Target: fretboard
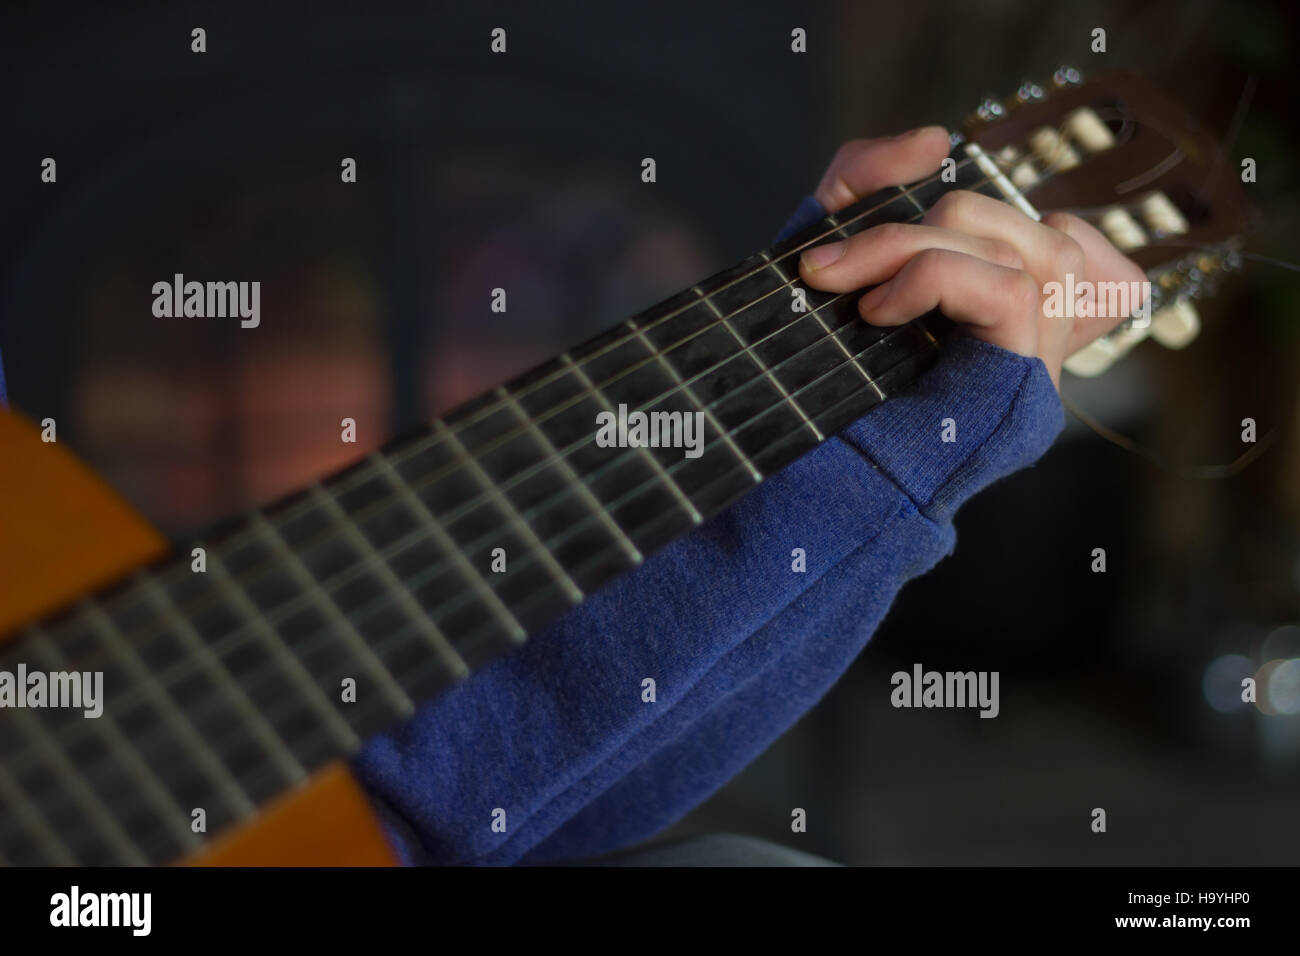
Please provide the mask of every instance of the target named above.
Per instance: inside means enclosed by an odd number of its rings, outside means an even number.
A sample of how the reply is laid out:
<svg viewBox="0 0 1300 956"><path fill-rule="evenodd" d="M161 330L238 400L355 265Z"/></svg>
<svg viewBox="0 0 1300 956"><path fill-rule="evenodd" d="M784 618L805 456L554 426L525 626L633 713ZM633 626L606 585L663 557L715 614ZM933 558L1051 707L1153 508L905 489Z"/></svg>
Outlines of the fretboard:
<svg viewBox="0 0 1300 956"><path fill-rule="evenodd" d="M974 163L962 160L955 181L882 191L613 328L324 481L179 548L176 557L140 571L2 645L0 670L103 672L103 716L90 720L74 709L0 709L0 859L7 862L146 863L181 858L328 762L355 753L365 739L411 714L414 707L543 628L616 576L628 571L914 380L933 360L951 327L937 312L891 331L871 327L857 317L857 295L821 294L798 281L799 251L886 222L915 220L948 188L972 188L1005 199ZM657 413L670 446L598 445L601 414ZM697 457L671 442L688 420L704 425ZM200 807L206 816L206 835L190 826ZM195 571L192 549L203 548L204 570Z"/></svg>

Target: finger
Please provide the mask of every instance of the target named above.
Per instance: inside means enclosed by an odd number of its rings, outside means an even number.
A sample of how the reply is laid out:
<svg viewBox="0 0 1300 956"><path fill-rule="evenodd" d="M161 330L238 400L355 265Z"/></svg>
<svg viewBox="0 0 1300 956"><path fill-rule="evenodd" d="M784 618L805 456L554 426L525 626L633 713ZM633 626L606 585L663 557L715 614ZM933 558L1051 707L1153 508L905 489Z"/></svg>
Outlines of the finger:
<svg viewBox="0 0 1300 956"><path fill-rule="evenodd" d="M936 171L949 151L948 132L940 126L927 126L887 139L862 139L845 143L835 155L814 194L815 198L830 212L834 212L884 187L910 183Z"/></svg>
<svg viewBox="0 0 1300 956"><path fill-rule="evenodd" d="M930 249L917 254L890 280L870 292L860 300L859 310L864 319L875 325L888 326L900 325L936 308L955 321L968 327L972 335L1023 355L1036 355L1038 350L1040 297L1038 280L1027 272L1002 266L971 255L944 249Z"/></svg>
<svg viewBox="0 0 1300 956"><path fill-rule="evenodd" d="M806 250L800 258L800 275L809 285L826 291L847 292L882 282L895 274L914 255L929 247L964 253L1013 269L1024 268L1023 260L1012 245L1002 240L977 237L947 229L916 224L892 223L871 228L844 240Z"/></svg>
<svg viewBox="0 0 1300 956"><path fill-rule="evenodd" d="M1012 245L1025 263L1024 268L1042 282L1059 279L1068 272L1081 279L1085 274L1086 256L1082 245L1071 236L1048 225L1035 221L1013 206L994 198L967 191L953 191L945 194L929 211L922 220L924 224L960 231L978 237L1000 239Z"/></svg>
<svg viewBox="0 0 1300 956"><path fill-rule="evenodd" d="M1150 291L1145 272L1111 243L1102 232L1084 220L1074 215L1053 212L1044 216L1043 223L1072 237L1082 248L1086 257L1085 278L1094 283L1111 282L1138 283L1127 288L1140 290L1140 295L1129 297L1130 312L1137 311ZM1071 336L1067 354L1071 354L1111 329L1127 316L1111 316L1079 317Z"/></svg>

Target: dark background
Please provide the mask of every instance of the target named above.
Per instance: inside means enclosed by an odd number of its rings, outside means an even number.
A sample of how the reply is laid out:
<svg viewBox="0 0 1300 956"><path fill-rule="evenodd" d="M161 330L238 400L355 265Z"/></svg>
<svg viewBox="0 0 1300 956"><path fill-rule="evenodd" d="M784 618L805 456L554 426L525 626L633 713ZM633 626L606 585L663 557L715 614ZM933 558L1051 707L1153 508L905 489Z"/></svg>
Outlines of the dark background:
<svg viewBox="0 0 1300 956"><path fill-rule="evenodd" d="M938 121L954 128L987 91L1009 96L1026 76L1045 81L1062 61L1086 71L1137 67L1232 142L1228 160L1257 159L1259 182L1245 188L1263 215L1248 249L1296 262L1295 17L1284 3L979 3L750 3L309 5L50 5L2 15L0 60L8 119L0 155L0 344L12 402L32 418L55 417L66 440L162 529L179 536L345 464L335 422L356 417L361 452L764 246L843 141ZM960 513L957 553L905 591L871 646L822 704L681 828L752 832L848 863L1294 863L1300 850L1300 524L1296 274L1253 262L1201 311L1207 328L1190 350L1171 354L1148 342L1104 378L1063 386L1079 405L1174 463L1228 462L1242 453L1241 419L1251 416L1274 444L1243 474L1216 482L1175 476L1073 424L1039 465L988 490ZM891 709L888 675L917 661L929 669L999 670L1002 714ZM261 279L263 324L153 318L150 285L177 272L193 278ZM1241 705L1234 691L1243 675L1258 674L1260 705ZM505 27L510 52L493 57L488 33ZM509 312L489 311L490 289L508 288ZM339 183L342 157L357 159L358 184ZM58 160L58 184L40 183L40 159ZM789 52L793 27L808 30L808 54ZM640 182L641 157L656 157L658 183ZM808 810L808 833L790 833L791 808ZM1092 548L1107 548L1107 574L1089 572ZM208 53L190 53L192 27L207 29ZM1090 832L1091 808L1107 809L1108 833ZM1108 53L1090 53L1090 31L1107 29Z"/></svg>

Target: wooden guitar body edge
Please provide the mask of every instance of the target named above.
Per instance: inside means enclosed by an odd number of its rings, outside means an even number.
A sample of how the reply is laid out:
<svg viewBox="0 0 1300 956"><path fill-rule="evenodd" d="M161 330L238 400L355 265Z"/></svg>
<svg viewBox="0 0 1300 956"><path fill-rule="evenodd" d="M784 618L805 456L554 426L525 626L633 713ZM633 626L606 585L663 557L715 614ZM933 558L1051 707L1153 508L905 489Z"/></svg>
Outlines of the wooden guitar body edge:
<svg viewBox="0 0 1300 956"><path fill-rule="evenodd" d="M0 407L0 642L24 626L169 553L169 544L122 499L59 442L43 442L40 429L14 412ZM219 835L198 855L180 863L220 866L377 866L398 864L366 797L342 761L328 765L300 786L269 803L248 823Z"/></svg>

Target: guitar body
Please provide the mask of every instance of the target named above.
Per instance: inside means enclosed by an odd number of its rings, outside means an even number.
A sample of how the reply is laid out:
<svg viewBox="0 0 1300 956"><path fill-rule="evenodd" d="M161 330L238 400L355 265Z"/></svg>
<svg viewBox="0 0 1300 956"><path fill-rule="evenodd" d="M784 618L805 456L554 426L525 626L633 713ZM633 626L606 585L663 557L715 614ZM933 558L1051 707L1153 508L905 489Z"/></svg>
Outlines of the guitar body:
<svg viewBox="0 0 1300 956"><path fill-rule="evenodd" d="M39 428L12 411L0 409L0 642L23 624L53 611L135 569L165 556L168 543L87 467L57 442L43 442ZM391 865L397 862L364 796L342 761L318 771L307 783L266 806L254 822L224 836L190 862L202 865L253 866L278 865Z"/></svg>

